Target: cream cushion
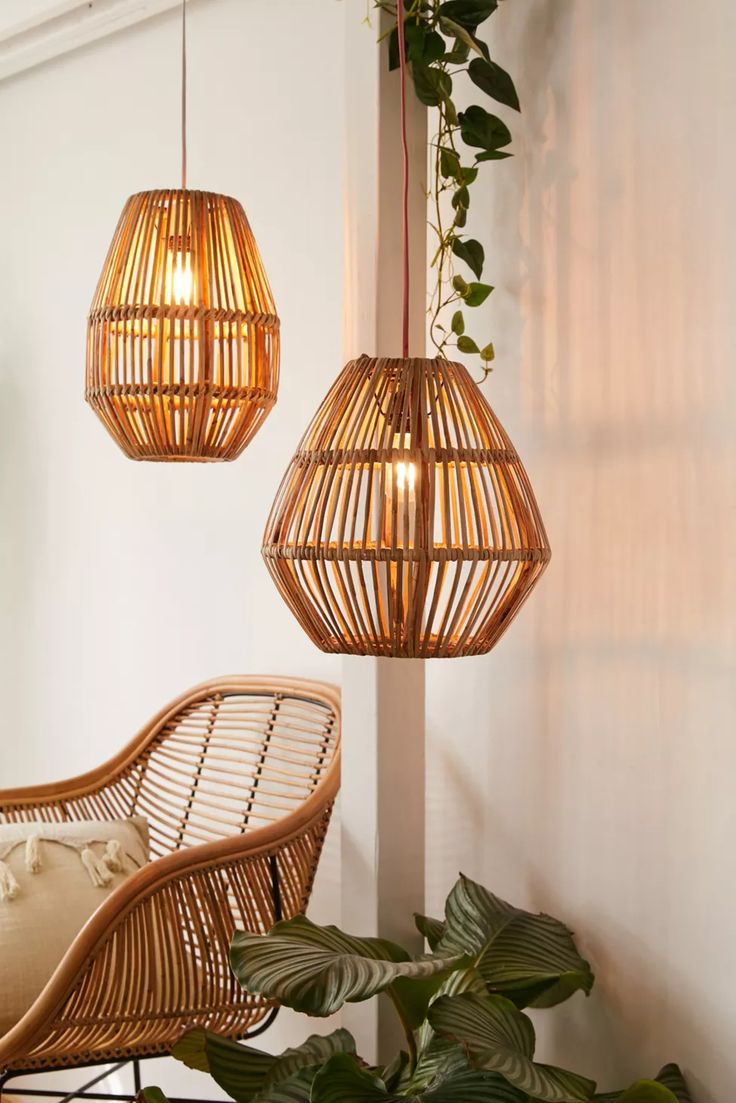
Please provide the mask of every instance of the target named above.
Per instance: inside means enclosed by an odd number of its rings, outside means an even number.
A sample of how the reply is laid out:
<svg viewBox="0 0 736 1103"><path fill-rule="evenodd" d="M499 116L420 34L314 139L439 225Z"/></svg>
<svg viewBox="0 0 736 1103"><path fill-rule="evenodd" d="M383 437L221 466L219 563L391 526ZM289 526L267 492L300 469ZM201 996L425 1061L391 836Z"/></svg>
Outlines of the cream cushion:
<svg viewBox="0 0 736 1103"><path fill-rule="evenodd" d="M37 998L85 922L116 887L148 861L148 826L143 818L107 822L89 821L84 822L0 824L0 862L4 863L4 893L2 889L3 871L0 867L0 911L0 1036L16 1024ZM112 871L105 863L106 855L113 856Z"/></svg>

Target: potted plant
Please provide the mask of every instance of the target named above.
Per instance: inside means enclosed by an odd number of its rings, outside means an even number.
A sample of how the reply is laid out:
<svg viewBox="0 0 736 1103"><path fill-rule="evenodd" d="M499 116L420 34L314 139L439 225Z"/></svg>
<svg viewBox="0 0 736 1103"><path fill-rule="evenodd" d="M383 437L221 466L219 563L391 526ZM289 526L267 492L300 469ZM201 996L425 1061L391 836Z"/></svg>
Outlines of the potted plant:
<svg viewBox="0 0 736 1103"><path fill-rule="evenodd" d="M447 898L444 921L416 915L416 925L428 943L428 952L416 957L392 941L348 935L334 926L318 926L302 915L279 923L266 935L237 932L232 942L231 965L243 988L313 1017L331 1016L347 1002L361 1002L384 993L392 1001L407 1044L388 1064L373 1068L357 1055L355 1039L343 1028L325 1036L311 1035L302 1045L275 1056L197 1028L183 1035L172 1054L190 1067L208 1072L236 1103L429 1103L588 1103L693 1103L678 1066L668 1065L653 1079L640 1079L626 1089L597 1095L595 1083L578 1073L535 1061L535 1031L525 1009L550 1009L581 991L588 996L594 980L589 964L580 956L568 927L550 916L533 914L512 906L462 875ZM155 1087L144 1090L147 1103L163 1103L164 1095Z"/></svg>

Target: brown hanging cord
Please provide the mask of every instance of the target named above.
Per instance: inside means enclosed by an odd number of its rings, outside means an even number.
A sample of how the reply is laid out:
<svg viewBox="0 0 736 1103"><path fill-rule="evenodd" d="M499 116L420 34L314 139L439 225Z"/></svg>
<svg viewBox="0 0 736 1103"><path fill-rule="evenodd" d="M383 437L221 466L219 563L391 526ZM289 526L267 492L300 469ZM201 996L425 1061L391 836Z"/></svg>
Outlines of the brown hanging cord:
<svg viewBox="0 0 736 1103"><path fill-rule="evenodd" d="M409 354L409 236L408 213L409 159L407 137L406 114L406 71L405 20L402 0L397 0L397 29L399 58L402 158L403 179L402 184L402 243L403 265L402 314L402 356L406 359Z"/></svg>
<svg viewBox="0 0 736 1103"><path fill-rule="evenodd" d="M187 76L186 41L186 0L182 0L182 71L181 94L181 133L182 155L182 190L186 190L187 182L187 147L186 134L187 112L187 96L186 92Z"/></svg>

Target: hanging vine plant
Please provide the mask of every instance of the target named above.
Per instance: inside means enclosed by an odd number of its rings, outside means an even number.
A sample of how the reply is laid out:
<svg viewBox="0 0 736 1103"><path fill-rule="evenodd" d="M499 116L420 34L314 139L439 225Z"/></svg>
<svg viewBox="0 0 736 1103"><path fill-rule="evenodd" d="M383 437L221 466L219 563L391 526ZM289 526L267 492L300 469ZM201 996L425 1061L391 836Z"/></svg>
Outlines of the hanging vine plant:
<svg viewBox="0 0 736 1103"><path fill-rule="evenodd" d="M479 29L497 9L499 0L403 0L403 23L409 74L417 96L424 105L437 109L438 126L432 141L431 180L432 214L429 221L438 241L431 265L436 275L429 302L429 336L439 355L446 357L450 348L479 358L484 378L490 373L495 350L491 341L478 341L469 332L467 309L482 306L494 288L482 280L486 254L483 243L465 233L472 188L483 163L508 158L511 134L505 122L478 103L458 111L453 96L457 76L467 76L474 86L487 98L517 111L521 110L512 77L491 58L488 45L479 36ZM374 5L397 20L389 36L388 62L391 69L398 67L398 4L389 0L374 0ZM456 260L465 267L456 272ZM454 306L448 328L445 322Z"/></svg>

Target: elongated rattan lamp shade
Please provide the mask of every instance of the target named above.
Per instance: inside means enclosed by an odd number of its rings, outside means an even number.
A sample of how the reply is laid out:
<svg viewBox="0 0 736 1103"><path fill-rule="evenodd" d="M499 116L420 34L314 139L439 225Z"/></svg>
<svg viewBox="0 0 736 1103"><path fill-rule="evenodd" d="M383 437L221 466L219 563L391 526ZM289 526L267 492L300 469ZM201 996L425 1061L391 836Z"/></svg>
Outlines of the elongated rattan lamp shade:
<svg viewBox="0 0 736 1103"><path fill-rule="evenodd" d="M307 634L324 652L401 657L456 657L489 652L510 624L550 559L550 547L529 480L512 443L465 367L442 359L375 359L364 356L346 365L308 428L282 482L265 531L263 557L281 593Z"/></svg>
<svg viewBox="0 0 736 1103"><path fill-rule="evenodd" d="M137 460L211 461L236 459L253 437L276 401L279 365L279 321L257 246L241 204L224 195L190 190L160 190L138 193L126 201L92 303L88 324L86 398L127 456Z"/></svg>

